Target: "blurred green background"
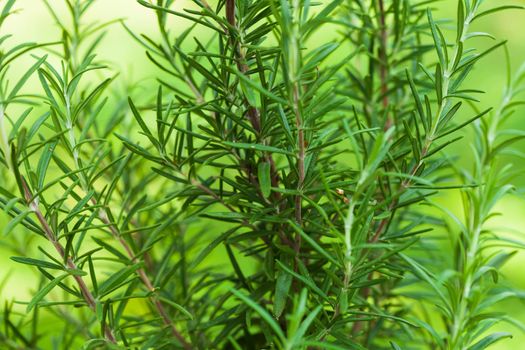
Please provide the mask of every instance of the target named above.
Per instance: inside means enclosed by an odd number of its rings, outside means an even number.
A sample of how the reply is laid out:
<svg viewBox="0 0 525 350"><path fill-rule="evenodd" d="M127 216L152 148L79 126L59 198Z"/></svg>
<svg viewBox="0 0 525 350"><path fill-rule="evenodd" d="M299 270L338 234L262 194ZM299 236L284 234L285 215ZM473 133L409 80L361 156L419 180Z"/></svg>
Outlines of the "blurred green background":
<svg viewBox="0 0 525 350"><path fill-rule="evenodd" d="M157 72L146 58L144 51L130 36L118 22L109 27L107 35L98 51L98 59L107 63L114 71L120 71L116 84L125 85L140 82L135 93L148 95L154 86ZM60 38L60 33L41 0L17 0L15 7L19 11L7 20L4 31L14 34L9 43L29 41L38 42L48 42ZM514 72L525 62L525 11L510 10L484 17L475 24L471 30L487 32L495 36L497 41L507 40ZM103 22L120 18L136 33L144 33L156 37L156 19L153 12L142 7L135 0L98 0L88 15L89 19ZM0 243L0 283L5 287L0 289L0 306L7 300L29 300L38 281L37 274L29 267L18 265L9 260L9 256L14 255L12 250ZM499 103L505 80L505 65L503 50L498 50L482 60L477 67L477 74L472 74L465 87L485 90L486 94L481 97L481 108L495 106ZM496 228L503 235L508 235L525 242L525 196L520 192L501 201L498 210L502 215L492 220L489 225ZM525 290L525 252L519 252L504 269L504 273L512 285ZM501 343L494 349L525 349L525 334L511 326L502 322L498 327L502 330L510 331L515 334L513 339ZM503 309L513 317L525 323L525 304L518 300L510 300L498 306L499 310ZM457 0L442 0L433 5L436 9L435 18L455 18ZM457 193L450 191L440 196L440 201L461 217L460 199ZM461 166L469 166L469 150L467 137L448 151L460 155ZM490 8L507 4L525 5L525 0L486 0L483 8ZM525 108L517 111L511 119L514 128L525 130ZM20 74L32 60L28 57L17 62L13 68L11 74ZM58 13L65 14L66 8L61 0L49 0ZM172 31L183 31L189 24L181 20L174 20ZM474 39L473 43L480 48L487 47L494 43L489 39ZM525 187L525 163L511 160L523 169L523 174L516 183ZM174 6L179 9L191 6L189 1L177 0ZM0 227L6 224L6 214L0 213ZM34 90L38 86L37 81L32 81ZM453 28L455 24L451 22L449 27ZM27 90L33 89L30 83ZM17 235L16 229L11 235ZM525 148L523 144L517 147Z"/></svg>

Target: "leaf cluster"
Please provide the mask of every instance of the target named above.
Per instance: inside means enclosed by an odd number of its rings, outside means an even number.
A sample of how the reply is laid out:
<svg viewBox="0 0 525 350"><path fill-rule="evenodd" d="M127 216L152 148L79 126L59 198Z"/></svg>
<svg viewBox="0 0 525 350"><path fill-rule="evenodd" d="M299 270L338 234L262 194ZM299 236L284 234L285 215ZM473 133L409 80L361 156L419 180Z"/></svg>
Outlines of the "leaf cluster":
<svg viewBox="0 0 525 350"><path fill-rule="evenodd" d="M173 0L137 1L156 17L157 35L138 34L121 19L103 23L85 21L94 0L63 0L69 18L65 20L51 3L43 1L62 33L57 43L26 43L0 51L0 116L2 177L11 179L0 184L0 206L11 219L3 231L15 255L11 259L38 271L40 282L30 301L5 304L0 340L6 347L40 349L51 338L55 348L162 349L484 349L510 334L488 332L493 325L509 316L491 311L494 303L523 294L501 283L500 268L515 252L490 250L500 246L521 248L522 244L499 236L485 225L494 215L495 204L512 191L516 170L501 166L501 156L524 156L511 147L525 136L522 131L506 129L506 122L520 103L523 69L514 80L509 76L502 105L495 109L478 110L480 90L467 87L478 61L505 46L504 40L480 52L470 47L472 38L492 36L469 30L472 23L512 5L485 10L481 0L457 0L457 17L449 33L443 20L435 20L434 1L384 0L337 0L318 2L294 0L196 0L182 10ZM109 25L118 23L145 51L144 60L159 70L154 93L139 96L132 87L118 90L116 69L98 59L96 53ZM467 129L473 130L473 169L460 165L451 145L461 141ZM11 88L5 72L20 55L33 57L34 62ZM461 193L464 215L461 219L434 198L448 191ZM39 96L21 94L30 77L38 78ZM36 236L36 251L24 247L19 231ZM62 320L64 330L41 331L43 321ZM12 11L15 0L3 2L0 27ZM24 303L26 316L13 314ZM22 104L28 108L19 113L11 105Z"/></svg>

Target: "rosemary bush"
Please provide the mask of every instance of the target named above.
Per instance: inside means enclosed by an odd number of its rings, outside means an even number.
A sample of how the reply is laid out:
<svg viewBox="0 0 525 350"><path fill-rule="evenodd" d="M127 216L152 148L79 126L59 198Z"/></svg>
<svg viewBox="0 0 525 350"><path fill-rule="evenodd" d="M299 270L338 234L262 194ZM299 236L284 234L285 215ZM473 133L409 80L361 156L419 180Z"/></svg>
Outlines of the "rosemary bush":
<svg viewBox="0 0 525 350"><path fill-rule="evenodd" d="M473 0L446 0L458 8L454 20L439 19L434 0L338 0L315 2L307 0L194 0L181 6L173 0L139 1L145 14L156 16L156 34L139 34L119 17L105 24L87 20L95 0L42 1L63 35L45 43L21 43L2 30L0 57L1 205L5 214L2 242L14 260L39 275L31 300L6 301L1 318L0 343L4 349L484 349L511 336L492 327L501 321L525 329L519 321L493 307L505 299L525 296L500 269L525 243L509 238L490 225L499 201L513 191L520 169L511 164L524 157L515 147L525 134L507 123L522 101L525 70L512 71L506 43L470 26L496 12L520 7ZM139 59L157 69L155 88L138 94L138 83L122 84L116 67L96 54L106 32L120 27L146 51ZM508 75L501 104L484 110L482 91L468 83L479 61L496 50L506 52ZM1 0L0 26L16 12L16 0ZM474 40L497 39L484 51L474 49ZM460 212L443 198L452 194L461 199ZM452 143L470 149L467 160ZM68 8L67 18L55 10L58 5Z"/></svg>

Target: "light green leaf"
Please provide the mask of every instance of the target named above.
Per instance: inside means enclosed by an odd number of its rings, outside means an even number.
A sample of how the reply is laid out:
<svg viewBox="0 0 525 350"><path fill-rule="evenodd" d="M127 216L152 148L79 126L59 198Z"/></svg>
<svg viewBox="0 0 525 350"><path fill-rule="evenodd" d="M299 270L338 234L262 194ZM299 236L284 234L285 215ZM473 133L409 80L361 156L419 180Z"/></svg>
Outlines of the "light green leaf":
<svg viewBox="0 0 525 350"><path fill-rule="evenodd" d="M26 309L26 312L30 312L46 295L64 279L70 275L68 274L64 274L57 277L48 283L48 284L38 291L29 303Z"/></svg>

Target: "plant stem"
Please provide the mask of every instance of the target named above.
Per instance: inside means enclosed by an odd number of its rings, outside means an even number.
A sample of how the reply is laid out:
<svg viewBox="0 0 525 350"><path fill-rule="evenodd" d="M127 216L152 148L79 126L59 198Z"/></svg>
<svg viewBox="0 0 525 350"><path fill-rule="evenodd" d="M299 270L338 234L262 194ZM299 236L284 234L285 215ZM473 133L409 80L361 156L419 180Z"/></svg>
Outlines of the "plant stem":
<svg viewBox="0 0 525 350"><path fill-rule="evenodd" d="M153 293L151 297L152 301L155 306L165 325L170 327L174 336L179 340L185 349L191 349L190 345L178 330L168 315L162 303L154 293L155 289L152 284L144 269L140 268L136 272L142 282L145 286L147 290ZM106 207L99 210L99 217L104 224L108 226L112 234L113 238L119 242L132 262L137 263L138 261L133 251L127 242L121 235L114 223L110 222ZM83 173L80 173L80 177L84 192L88 193L90 189ZM98 205L98 201L92 196L91 201L95 206ZM79 170L78 155L75 159L75 165ZM74 144L76 143L73 133L72 139L69 140ZM72 129L69 129L69 135L72 136Z"/></svg>
<svg viewBox="0 0 525 350"><path fill-rule="evenodd" d="M74 270L78 269L77 265L74 262L69 256L66 257L64 248L57 239L55 234L39 207L38 199L34 198L24 178L22 176L20 179L24 192L24 196L29 209L34 212L48 240L52 244L59 255L66 264L67 268ZM77 275L73 275L73 277L77 283L81 291L81 293L89 308L94 312L96 312L96 302L94 297L81 276ZM112 343L116 343L116 339L112 331L106 323L104 330L106 339Z"/></svg>
<svg viewBox="0 0 525 350"><path fill-rule="evenodd" d="M291 28L288 29L290 37L287 38L289 51L287 56L289 61L287 63L287 69L291 86L291 98L292 106L295 117L295 124L297 132L297 168L298 174L297 189L298 193L295 198L295 218L299 226L303 226L302 199L302 194L305 178L305 157L306 149L304 129L304 121L301 112L300 87L300 72L301 64L300 41L300 2L297 0L293 0L293 10ZM301 244L301 236L296 233L295 240L295 250L297 255L299 255Z"/></svg>
<svg viewBox="0 0 525 350"><path fill-rule="evenodd" d="M492 205L485 207L485 202L480 202L469 197L469 206L465 208L465 215L467 222L467 232L469 236L465 254L457 272L461 273L459 301L456 311L452 316L450 339L447 339L447 345L449 350L464 349L469 345L469 338L465 339L462 331L475 315L473 311L478 301L471 297L477 280L476 276L480 271L479 260L482 256L481 236L484 224L490 215L495 201L491 201ZM490 156L494 148L502 113L511 101L513 93L512 86L508 86L503 97L503 102L491 118L486 129L483 129L484 135L479 135L488 140L482 149L478 149L477 156L481 163L473 172L476 182L482 185L471 190L475 198L490 198L494 184L493 177L497 178L499 174L495 173L493 169L497 167L496 158Z"/></svg>
<svg viewBox="0 0 525 350"><path fill-rule="evenodd" d="M298 152L297 156L298 180L297 189L299 193L295 199L295 214L297 223L302 226L303 221L302 218L302 193L305 177L305 143L304 130L302 118L300 111L299 88L296 81L293 88L293 98L294 102L293 105L295 116L296 125L298 137ZM301 244L301 237L298 233L296 236L296 252L299 252Z"/></svg>
<svg viewBox="0 0 525 350"><path fill-rule="evenodd" d="M136 273L148 291L152 292L151 299L163 321L165 325L170 327L174 336L179 340L185 349L191 349L190 345L178 330L171 320L162 303L154 293L155 289L143 268L139 268ZM138 262L134 252L126 241L122 236L114 223L110 222L107 208L101 208L98 215L102 222L109 227L113 237L123 248L131 261L134 263ZM79 155L70 112L71 107L70 102L70 97L65 87L64 90L64 96L66 103L66 126L69 137L69 141L73 154L75 168L80 171ZM84 173L80 172L80 179L81 187L87 194L93 187L86 178ZM96 206L99 202L93 196L90 201Z"/></svg>
<svg viewBox="0 0 525 350"><path fill-rule="evenodd" d="M245 74L249 71L249 67L246 62L246 58L242 48L240 40L236 41L232 35L230 35L230 41L234 51L236 58L236 64L240 72L245 75L247 79L250 79L249 75ZM248 117L254 129L259 133L261 132L261 128L260 115L259 111L255 106L251 106L248 102L246 98L244 102L246 104ZM226 16L229 23L233 28L239 29L236 22L235 13L236 4L235 0L226 0ZM228 33L229 29L225 28L223 29Z"/></svg>
<svg viewBox="0 0 525 350"><path fill-rule="evenodd" d="M172 321L164 307L164 306L155 293L156 289L151 282L144 269L140 267L137 271L138 276L148 291L152 293L151 298L155 306L165 325L170 327L173 335L177 338L184 348L188 350L192 349L191 345L187 341L178 330L174 323ZM99 217L104 224L108 226L113 236L121 245L130 259L134 264L139 263L134 252L124 238L123 238L115 224L110 221L106 209L101 208L99 212ZM93 204L97 205L96 199L92 199Z"/></svg>
<svg viewBox="0 0 525 350"><path fill-rule="evenodd" d="M387 45L388 35L386 25L386 15L384 5L384 0L378 0L379 10L380 34L380 47L379 51L380 71L380 78L382 101L382 106L386 114L386 120L384 129L387 130L393 125L393 121L390 114L388 111L389 100L388 93L388 83L387 79L388 69L388 64Z"/></svg>
<svg viewBox="0 0 525 350"><path fill-rule="evenodd" d="M433 120L431 128L425 140L425 142L421 150L421 154L418 161L414 165L411 170L408 177L402 181L399 192L389 208L390 211L397 205L399 196L407 189L410 187L412 181L411 177L415 176L420 168L424 163L424 159L430 148L433 143L437 129L438 124L445 110L449 96L450 79L453 67L450 66L445 68L442 79L442 93L443 99L439 103L439 108L435 118ZM455 62L461 54L458 47L463 45L464 37L468 30L472 16L471 12L465 19L462 32L457 43L453 46L453 54L449 62ZM391 221L392 216L390 216L381 220L375 233L371 241L376 243L387 223Z"/></svg>
<svg viewBox="0 0 525 350"><path fill-rule="evenodd" d="M241 35L239 35L239 39L236 43L234 36L230 32L229 36L236 60L236 64L240 72L245 75L246 78L250 80L250 76L247 74L250 68L247 62L245 54L242 47ZM247 110L247 115L250 122L255 131L260 135L262 128L260 110L256 107L250 105L249 101L245 97L244 104ZM273 157L271 153L264 153L263 159L270 164L270 178L272 187L279 187L279 174ZM235 16L236 3L235 0L226 0L226 17L229 24L238 31L240 31ZM292 244L288 238L283 233L281 228L277 228L278 234L283 244L291 246L298 252L297 238L299 241L299 247L301 237L297 234L295 244ZM277 203L281 198L281 194L278 192L272 192L272 197ZM247 171L249 178L254 178L251 167L248 167ZM223 26L223 29L227 35L229 33L229 29ZM253 181L255 186L259 186L259 181ZM205 5L210 11L211 9L208 4L204 2ZM263 139L263 144L267 144L267 141ZM277 207L277 211L282 208ZM259 192L261 192L259 187Z"/></svg>

